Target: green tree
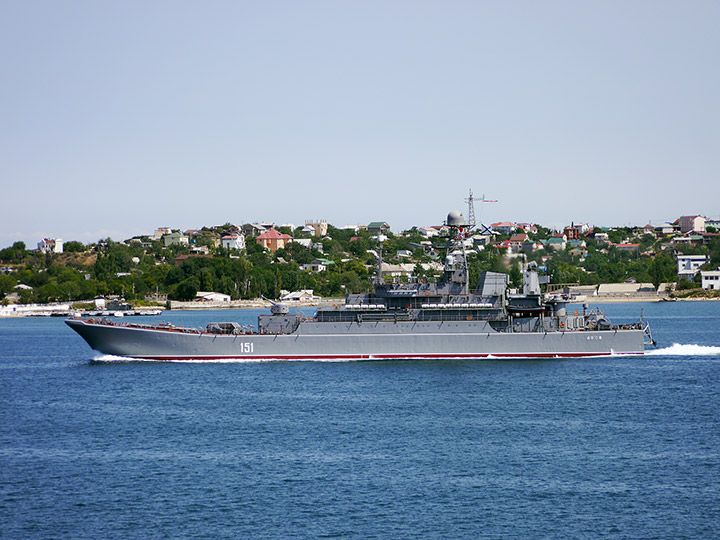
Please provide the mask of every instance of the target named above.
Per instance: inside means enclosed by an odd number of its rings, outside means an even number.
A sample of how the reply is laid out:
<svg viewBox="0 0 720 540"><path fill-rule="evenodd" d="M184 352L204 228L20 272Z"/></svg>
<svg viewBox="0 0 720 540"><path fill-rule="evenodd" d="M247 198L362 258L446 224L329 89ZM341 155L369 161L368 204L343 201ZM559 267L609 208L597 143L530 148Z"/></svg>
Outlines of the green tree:
<svg viewBox="0 0 720 540"><path fill-rule="evenodd" d="M2 298L7 294L13 291L13 289L17 284L17 280L10 275L0 274L0 298Z"/></svg>
<svg viewBox="0 0 720 540"><path fill-rule="evenodd" d="M190 301L194 299L199 289L199 283L198 279L194 277L190 277L180 282L177 286L173 288L169 296L171 300L186 301Z"/></svg>
<svg viewBox="0 0 720 540"><path fill-rule="evenodd" d="M86 251L86 247L81 242L77 241L69 241L64 244L63 248L65 252L72 252L81 253Z"/></svg>
<svg viewBox="0 0 720 540"><path fill-rule="evenodd" d="M10 263L19 264L23 262L27 254L26 247L24 242L19 241L14 243L11 247L0 250L0 261L6 263Z"/></svg>

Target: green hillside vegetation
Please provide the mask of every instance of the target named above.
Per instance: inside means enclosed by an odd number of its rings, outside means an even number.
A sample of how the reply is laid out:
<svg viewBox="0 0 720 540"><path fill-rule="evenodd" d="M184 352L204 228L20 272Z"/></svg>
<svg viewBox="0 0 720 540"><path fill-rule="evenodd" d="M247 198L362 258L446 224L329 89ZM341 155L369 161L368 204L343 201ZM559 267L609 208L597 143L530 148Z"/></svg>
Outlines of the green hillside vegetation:
<svg viewBox="0 0 720 540"><path fill-rule="evenodd" d="M86 301L98 296L117 295L133 301L165 297L175 300L192 300L198 291L213 291L230 295L231 299L277 298L282 290L312 289L322 297L338 297L350 292L365 292L371 290L370 277L374 272L375 257L367 251L379 247L367 231L354 232L329 226L327 238L312 238L322 243L323 252L293 243L273 254L259 246L253 237L247 237L247 251L231 252L225 249L210 247L210 256L198 257L190 256L178 263L175 258L190 254L190 246L165 246L161 240L138 239L117 243L108 238L88 246L76 241L67 242L63 254L43 254L29 249L20 241L0 251L0 264L5 270L0 275L0 299L6 304L8 294L16 292L21 303L43 303L55 301ZM676 281L677 263L671 251L660 251L660 243L669 241L621 227L608 232L611 242L618 243L628 239L641 245L636 252L626 252L592 239L586 239L586 250L547 251L543 249L525 254L526 260L535 261L550 277L552 283L575 283L585 285L622 282L631 278L656 285ZM514 286L521 283L520 260L505 257L506 249L490 246L469 255L470 283L475 284L482 270L490 270L508 273ZM402 262L429 263L434 259L417 246L426 239L414 228L401 234L388 233L382 247L386 262L397 263L393 258L399 249L411 252L412 256ZM706 245L690 245L676 248L680 253L709 255L710 261L703 269L714 269L720 266L720 239L714 238ZM195 246L212 246L222 227L203 228L194 239ZM300 266L321 258L332 261L326 271L316 273L302 270ZM435 270L424 270L417 264L413 279L436 279L441 273ZM535 240L549 237L550 231L540 228ZM433 245L442 251L444 239L434 238ZM692 288L698 285L692 282L678 284L678 288ZM294 233L297 238L311 238L298 230ZM14 289L19 283L31 288ZM498 237L497 243L508 238Z"/></svg>

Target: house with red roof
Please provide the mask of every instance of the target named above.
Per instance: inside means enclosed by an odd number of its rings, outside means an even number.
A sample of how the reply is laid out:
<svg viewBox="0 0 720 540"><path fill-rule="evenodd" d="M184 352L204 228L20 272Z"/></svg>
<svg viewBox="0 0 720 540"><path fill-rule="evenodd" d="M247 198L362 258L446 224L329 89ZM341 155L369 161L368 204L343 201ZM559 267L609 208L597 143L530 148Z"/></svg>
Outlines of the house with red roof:
<svg viewBox="0 0 720 540"><path fill-rule="evenodd" d="M270 229L256 237L256 241L264 248L269 250L274 254L278 249L282 249L292 241L292 236L280 232L273 228Z"/></svg>
<svg viewBox="0 0 720 540"><path fill-rule="evenodd" d="M517 223L507 222L499 222L491 224L491 227L496 230L502 234L512 234L517 227Z"/></svg>

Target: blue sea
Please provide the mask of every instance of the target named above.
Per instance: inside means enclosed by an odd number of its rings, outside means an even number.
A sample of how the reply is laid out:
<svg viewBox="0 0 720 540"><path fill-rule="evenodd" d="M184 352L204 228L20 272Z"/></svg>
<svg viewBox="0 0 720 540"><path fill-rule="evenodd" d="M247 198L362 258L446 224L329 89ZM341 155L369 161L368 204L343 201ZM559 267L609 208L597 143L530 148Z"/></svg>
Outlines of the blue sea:
<svg viewBox="0 0 720 540"><path fill-rule="evenodd" d="M644 356L545 360L492 360L174 363L131 362L96 354L59 319L0 319L0 539L289 539L322 538L361 539L708 539L720 537L720 301L600 305L616 323L635 321L643 310L659 346ZM149 320L195 326L222 319L253 323L258 310L167 313Z"/></svg>

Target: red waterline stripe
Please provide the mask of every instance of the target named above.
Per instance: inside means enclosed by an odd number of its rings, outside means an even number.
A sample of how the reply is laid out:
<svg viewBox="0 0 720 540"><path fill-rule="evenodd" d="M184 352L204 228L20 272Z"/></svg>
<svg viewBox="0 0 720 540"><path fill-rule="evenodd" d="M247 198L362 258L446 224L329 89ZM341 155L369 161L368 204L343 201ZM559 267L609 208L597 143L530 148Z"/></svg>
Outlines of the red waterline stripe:
<svg viewBox="0 0 720 540"><path fill-rule="evenodd" d="M163 361L167 360L230 360L234 359L243 360L347 360L424 359L462 359L513 358L517 359L530 358L570 358L593 357L617 355L642 355L642 352L597 352L595 353L494 353L472 354L416 354L410 355L388 354L338 355L290 355L214 356L138 356L133 358Z"/></svg>

